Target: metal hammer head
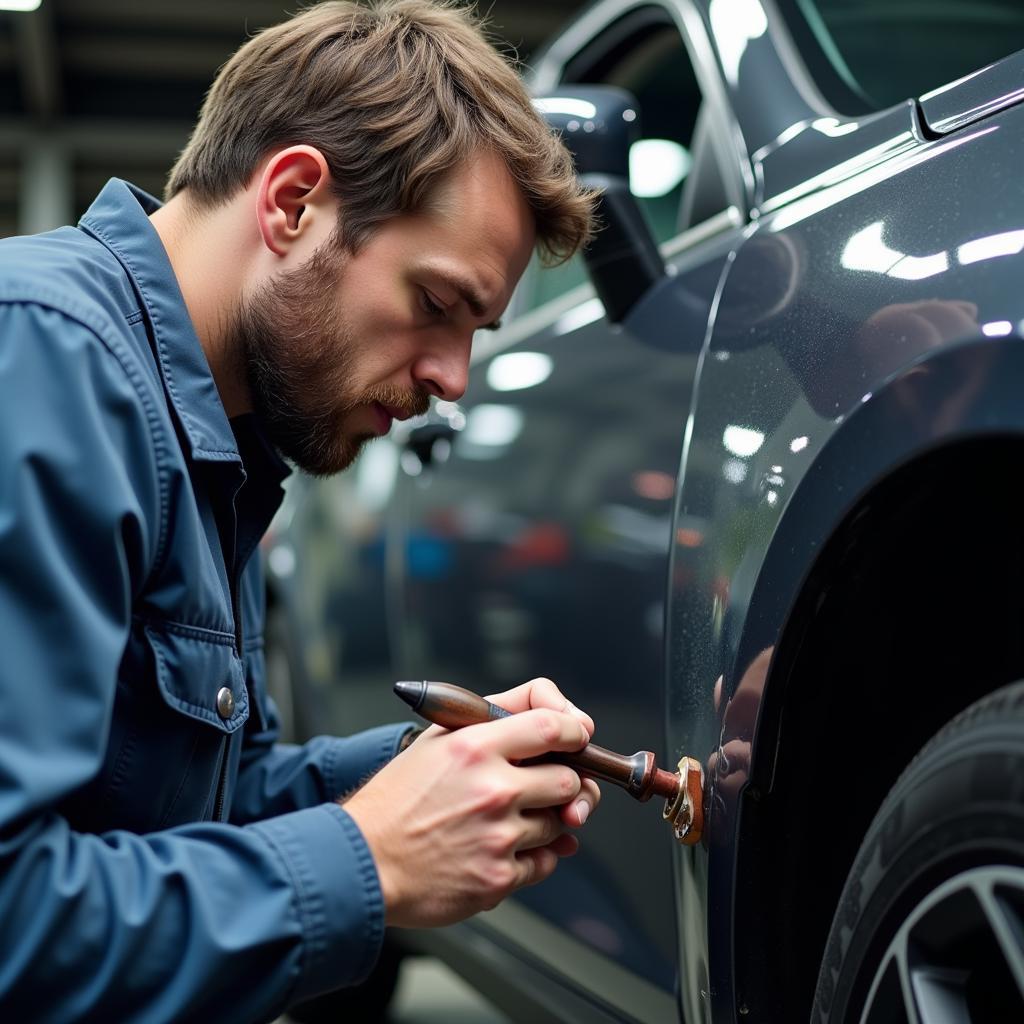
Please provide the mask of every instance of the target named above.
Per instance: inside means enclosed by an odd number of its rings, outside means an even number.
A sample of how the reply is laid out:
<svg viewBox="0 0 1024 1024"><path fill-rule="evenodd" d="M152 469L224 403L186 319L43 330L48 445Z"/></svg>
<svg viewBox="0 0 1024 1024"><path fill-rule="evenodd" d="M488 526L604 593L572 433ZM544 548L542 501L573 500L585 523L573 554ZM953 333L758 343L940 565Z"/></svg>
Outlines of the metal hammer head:
<svg viewBox="0 0 1024 1024"><path fill-rule="evenodd" d="M672 825L675 837L684 845L694 845L701 840L704 826L703 792L704 786L704 773L701 764L693 757L684 756L679 762L679 788L674 798L667 800L663 813L663 818Z"/></svg>

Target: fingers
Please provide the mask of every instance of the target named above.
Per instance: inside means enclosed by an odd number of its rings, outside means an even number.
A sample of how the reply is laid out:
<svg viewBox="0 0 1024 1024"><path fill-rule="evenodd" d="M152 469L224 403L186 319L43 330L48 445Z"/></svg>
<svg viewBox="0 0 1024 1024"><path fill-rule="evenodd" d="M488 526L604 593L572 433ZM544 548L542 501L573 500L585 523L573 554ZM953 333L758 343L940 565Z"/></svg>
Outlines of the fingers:
<svg viewBox="0 0 1024 1024"><path fill-rule="evenodd" d="M583 779L580 791L575 798L564 804L559 810L560 818L564 825L574 828L582 827L600 801L601 795L599 787L593 779Z"/></svg>
<svg viewBox="0 0 1024 1024"><path fill-rule="evenodd" d="M518 878L513 888L520 888L536 884L548 878L554 871L560 858L571 856L577 852L580 843L574 835L562 834L545 846L524 850L515 855L518 868Z"/></svg>
<svg viewBox="0 0 1024 1024"><path fill-rule="evenodd" d="M540 677L498 694L487 696L487 700L514 713L518 713L537 708L545 708L574 715L585 725L589 736L593 736L595 726L592 718L569 701L560 691L552 680Z"/></svg>
<svg viewBox="0 0 1024 1024"><path fill-rule="evenodd" d="M548 846L563 834L561 823L559 817L555 811L550 809L541 811L528 811L521 814L520 835L515 847L517 853L525 850Z"/></svg>
<svg viewBox="0 0 1024 1024"><path fill-rule="evenodd" d="M518 805L525 809L556 808L563 825L573 828L582 827L600 802L601 795L599 787L593 779L581 779L574 770L558 765L536 765L517 770L529 774Z"/></svg>
<svg viewBox="0 0 1024 1024"><path fill-rule="evenodd" d="M537 708L477 726L471 726L459 731L464 734L479 730L489 729L489 744L494 751L509 760L523 760L554 751L571 752L579 750L589 742L590 732L580 718L572 714L545 708Z"/></svg>
<svg viewBox="0 0 1024 1024"><path fill-rule="evenodd" d="M536 884L548 878L554 871L560 856L552 849L546 846L536 849L524 851L516 855L518 875L514 888L520 888Z"/></svg>
<svg viewBox="0 0 1024 1024"><path fill-rule="evenodd" d="M520 792L518 806L524 809L549 808L562 805L575 800L581 792L582 784L580 777L573 769L565 766L552 764L540 764L515 768L516 777Z"/></svg>

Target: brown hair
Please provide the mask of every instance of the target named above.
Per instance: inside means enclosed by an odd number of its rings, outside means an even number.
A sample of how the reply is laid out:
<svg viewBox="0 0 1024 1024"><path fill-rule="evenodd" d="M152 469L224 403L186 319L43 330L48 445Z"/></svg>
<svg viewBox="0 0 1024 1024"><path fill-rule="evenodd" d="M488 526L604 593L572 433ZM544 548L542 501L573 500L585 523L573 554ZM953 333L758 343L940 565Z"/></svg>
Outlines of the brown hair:
<svg viewBox="0 0 1024 1024"><path fill-rule="evenodd" d="M500 156L534 213L539 249L554 262L567 259L587 240L592 229L593 195L578 184L569 154L534 109L516 70L485 38L481 21L468 9L448 0L379 0L370 6L339 0L307 8L288 21L265 30L244 44L220 70L206 97L194 132L171 172L166 189L168 199L185 189L200 208L218 205L247 184L262 158L274 149L300 143L317 147L326 159L344 215L342 239L352 252L365 242L376 226L392 216L422 209L443 176L479 148L490 148Z"/></svg>

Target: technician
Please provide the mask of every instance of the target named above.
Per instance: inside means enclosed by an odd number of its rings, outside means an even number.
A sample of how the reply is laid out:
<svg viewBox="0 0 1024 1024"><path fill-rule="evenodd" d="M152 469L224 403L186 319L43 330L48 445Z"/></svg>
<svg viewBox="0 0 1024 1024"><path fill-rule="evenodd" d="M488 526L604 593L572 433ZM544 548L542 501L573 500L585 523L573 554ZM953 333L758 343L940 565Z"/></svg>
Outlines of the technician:
<svg viewBox="0 0 1024 1024"><path fill-rule="evenodd" d="M289 463L318 476L344 470L364 442L438 398L457 400L465 389L472 334L498 320L535 246L558 259L572 255L590 231L591 197L578 188L567 153L537 117L513 68L492 49L466 10L430 0L386 0L372 7L326 2L250 39L216 76L193 135L169 177L166 206L117 178L104 188L77 227L0 242L0 1018L14 1021L253 1021L273 1019L293 1003L364 978L375 963L385 926L435 926L457 921L549 876L599 798L596 786L563 766L516 763L547 751L579 749L594 723L543 678L492 698L520 715L452 733L433 727L404 749L409 723L290 747L276 743L276 713L264 687L262 587L256 547L279 502Z"/></svg>

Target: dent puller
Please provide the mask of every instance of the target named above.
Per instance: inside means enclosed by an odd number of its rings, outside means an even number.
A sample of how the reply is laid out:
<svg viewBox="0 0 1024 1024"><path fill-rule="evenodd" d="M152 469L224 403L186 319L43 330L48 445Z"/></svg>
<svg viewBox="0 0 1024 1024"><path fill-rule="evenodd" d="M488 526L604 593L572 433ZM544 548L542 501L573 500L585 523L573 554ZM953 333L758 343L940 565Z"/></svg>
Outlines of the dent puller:
<svg viewBox="0 0 1024 1024"><path fill-rule="evenodd" d="M687 756L681 758L675 773L658 768L652 751L639 751L631 755L620 754L591 743L578 752L548 754L536 761L565 764L591 777L619 786L641 803L656 795L666 799L662 817L671 825L676 839L684 845L696 845L702 837L704 824L703 796L704 774L701 764L694 758ZM448 729L455 729L509 716L509 712L470 691L450 683L427 681L402 681L394 683L394 692L424 719Z"/></svg>

